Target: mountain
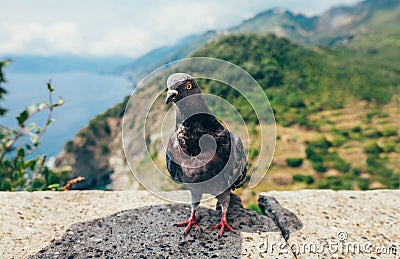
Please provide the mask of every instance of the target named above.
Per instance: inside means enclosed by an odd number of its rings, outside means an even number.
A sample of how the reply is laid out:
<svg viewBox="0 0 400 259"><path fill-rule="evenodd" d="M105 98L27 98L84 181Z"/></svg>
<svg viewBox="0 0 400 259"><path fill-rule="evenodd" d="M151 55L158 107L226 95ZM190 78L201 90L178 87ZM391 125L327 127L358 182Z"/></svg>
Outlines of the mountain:
<svg viewBox="0 0 400 259"><path fill-rule="evenodd" d="M399 5L393 1L370 1L362 2L352 7L335 8L318 17L308 17L277 9L265 12L226 32L217 33L196 49L191 49L190 56L205 56L221 58L243 67L260 83L270 100L276 116L278 137L275 156L270 172L256 190L299 188L363 189L386 188L397 188L400 178L399 98L400 94L399 46L400 42L398 29L394 24L398 24ZM67 144L64 152L55 163L59 166L73 164L72 177L86 172L88 179L95 179L100 165L106 169L102 175L111 189L140 188L129 171L121 147L121 123L124 104L119 104L110 111L98 116L72 141ZM256 122L248 105L234 90L202 80L203 90L230 100L244 117L248 125L257 131ZM256 25L263 21L268 21L287 30L285 38L269 35L262 30L257 32L249 30L260 28ZM147 136L152 146L161 148L159 136ZM153 161L162 165L164 158L155 150L151 154ZM82 183L81 188L94 188L97 180L90 180L86 184ZM335 19L352 16L351 22L334 23ZM256 159L259 150L250 150L250 163ZM155 111L149 118L149 123L161 120ZM145 150L137 150L136 155L141 156ZM305 34L295 34L296 30L302 30ZM160 103L157 107L161 111L165 107ZM147 89L154 92L156 87ZM142 105L136 104L139 110ZM297 35L303 35L296 40ZM92 167L88 170L89 162ZM297 26L290 27L290 23ZM134 123L131 130L135 130Z"/></svg>
<svg viewBox="0 0 400 259"><path fill-rule="evenodd" d="M169 63L186 57L192 52L197 49L203 44L212 39L216 38L218 34L216 31L210 31L203 34L191 35L187 37L180 40L174 45L161 47L153 50L140 57L133 62L124 65L115 70L125 76L128 76L133 82L138 83L142 78L153 70L159 67Z"/></svg>
<svg viewBox="0 0 400 259"><path fill-rule="evenodd" d="M312 43L310 40L310 36L315 29L318 21L318 17L308 17L300 13L296 14L284 9L277 8L275 9L266 11L259 14L252 18L245 21L241 24L228 30L231 33L253 33L262 34L273 33L278 36L287 38L295 42L306 44Z"/></svg>
<svg viewBox="0 0 400 259"><path fill-rule="evenodd" d="M175 45L162 47L149 52L132 63L122 66L116 71L129 76L136 81L142 79L145 75L158 67L173 61L186 57L197 49L203 44L226 34L254 33L263 35L272 33L280 37L284 37L294 42L304 45L320 45L337 46L346 45L357 41L361 38L372 33L399 32L400 16L400 2L396 0L367 0L352 6L344 6L333 8L318 16L309 17L300 13L294 13L284 9L278 8L259 13L254 17L244 21L239 25L224 31L210 31L203 34L198 34L189 36L179 41Z"/></svg>
<svg viewBox="0 0 400 259"><path fill-rule="evenodd" d="M341 45L357 41L357 37L362 37L374 33L381 33L398 34L400 30L396 25L399 21L400 9L400 5L399 1L393 0L366 0L354 6L342 7L333 8L321 15L318 20L313 37L313 41L318 44L337 45Z"/></svg>
<svg viewBox="0 0 400 259"><path fill-rule="evenodd" d="M357 37L382 30L385 31L400 31L397 25L400 20L400 6L399 1L393 0L367 0L352 6L344 6L333 8L318 16L309 17L298 13L293 13L287 10L279 8L263 12L244 22L240 25L229 30L232 33L256 33L260 34L273 33L278 36L287 38L294 42L302 44L317 45L342 45L350 42Z"/></svg>

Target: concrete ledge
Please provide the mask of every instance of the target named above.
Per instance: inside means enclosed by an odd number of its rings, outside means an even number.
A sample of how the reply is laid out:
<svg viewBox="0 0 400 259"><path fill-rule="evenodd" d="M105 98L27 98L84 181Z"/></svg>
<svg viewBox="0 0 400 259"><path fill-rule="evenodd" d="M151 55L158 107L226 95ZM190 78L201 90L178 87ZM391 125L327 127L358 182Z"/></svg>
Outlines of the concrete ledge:
<svg viewBox="0 0 400 259"><path fill-rule="evenodd" d="M400 190L351 191L311 190L300 190L302 191L278 192L274 191L261 194L259 202L264 207L268 215L275 218L276 223L282 226L283 234L291 232L285 239L294 254L299 258L351 258L400 258ZM274 212L274 205L268 197L272 197L279 201L280 206L297 216L303 227L297 231L291 231L292 226L285 215ZM313 251L314 244L317 251Z"/></svg>
<svg viewBox="0 0 400 259"><path fill-rule="evenodd" d="M37 192L0 193L0 258L88 258L92 257L109 258L138 258L142 256L154 258L216 257L237 258L351 258L400 258L400 191L395 190L367 191L340 191L304 190L302 191L272 192L264 193L260 196L259 204L265 211L266 217L241 207L240 200L233 198L228 219L236 229L237 235L227 232L222 239L217 239L217 232L207 228L219 221L220 213L215 207L215 200L202 204L198 214L202 217L200 224L204 231L201 233L194 230L186 237L182 235L183 229L174 227L173 223L186 220L190 211L190 205L174 204L160 199L145 191L103 192L99 191ZM170 197L188 195L187 191L169 192ZM359 250L346 251L358 246Z"/></svg>

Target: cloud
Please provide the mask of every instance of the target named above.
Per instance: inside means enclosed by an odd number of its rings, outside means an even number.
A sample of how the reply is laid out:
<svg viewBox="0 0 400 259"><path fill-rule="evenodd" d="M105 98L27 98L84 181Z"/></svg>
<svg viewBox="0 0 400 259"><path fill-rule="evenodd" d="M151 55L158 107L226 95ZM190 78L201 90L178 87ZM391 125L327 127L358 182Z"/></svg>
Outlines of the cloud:
<svg viewBox="0 0 400 259"><path fill-rule="evenodd" d="M155 44L152 40L151 34L148 30L144 30L140 28L134 27L119 29L115 31L107 31L103 37L88 45L88 53L92 55L105 56L118 54L122 54L128 56L136 56L140 55L144 51L148 51L162 43ZM141 50L139 53L135 50Z"/></svg>
<svg viewBox="0 0 400 259"><path fill-rule="evenodd" d="M146 1L132 0L109 1L105 0L76 0L64 1L42 0L23 0L15 1L7 0L8 4L2 5L2 18L0 22L0 55L11 54L29 54L50 55L64 53L84 55L121 55L137 57L154 48L171 44L188 35L201 33L213 29L223 29L237 25L245 19L270 8L281 7L311 15L318 14L336 5L345 4L354 4L360 0L301 0L287 0L275 1L255 0L251 1L241 0L223 0L219 1L209 0L198 1L192 0L150 0Z"/></svg>
<svg viewBox="0 0 400 259"><path fill-rule="evenodd" d="M47 55L54 52L67 53L79 53L81 50L81 38L75 24L71 22L57 22L50 25L46 25L34 22L23 23L0 26L0 30L3 32L0 41L0 52L5 53L36 54Z"/></svg>

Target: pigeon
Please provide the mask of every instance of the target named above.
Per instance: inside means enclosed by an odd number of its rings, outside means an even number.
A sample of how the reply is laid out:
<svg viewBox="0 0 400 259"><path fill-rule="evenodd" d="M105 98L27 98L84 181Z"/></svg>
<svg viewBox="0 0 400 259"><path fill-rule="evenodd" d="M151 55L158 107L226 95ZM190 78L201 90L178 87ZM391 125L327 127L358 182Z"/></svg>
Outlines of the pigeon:
<svg viewBox="0 0 400 259"><path fill-rule="evenodd" d="M196 217L196 212L203 194L210 194L216 197L221 208L222 214L220 222L210 229L219 229L219 237L222 237L226 228L233 233L235 229L227 222L227 213L230 201L231 191L243 186L247 170L247 161L242 142L238 135L226 129L212 113L207 105L195 78L185 73L174 73L167 78L167 96L165 100L165 104L173 103L176 107L176 118L175 131L169 139L166 149L166 158L167 168L172 179L176 182L185 185L191 194L191 214L188 220L174 225L180 227L186 227L183 235L187 235L194 225L197 230L202 231L198 223L201 217Z"/></svg>

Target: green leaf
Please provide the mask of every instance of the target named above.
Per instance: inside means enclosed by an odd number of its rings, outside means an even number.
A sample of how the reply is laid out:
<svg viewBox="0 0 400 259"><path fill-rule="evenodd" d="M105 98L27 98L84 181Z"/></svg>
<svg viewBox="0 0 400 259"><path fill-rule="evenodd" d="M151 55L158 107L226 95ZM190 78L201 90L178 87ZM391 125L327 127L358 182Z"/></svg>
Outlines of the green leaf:
<svg viewBox="0 0 400 259"><path fill-rule="evenodd" d="M48 82L47 85L48 90L51 94L54 90L54 89L51 84L51 82Z"/></svg>
<svg viewBox="0 0 400 259"><path fill-rule="evenodd" d="M9 139L6 143L5 146L6 148L10 148L14 142L13 139Z"/></svg>
<svg viewBox="0 0 400 259"><path fill-rule="evenodd" d="M35 147L39 145L39 141L37 136L33 136L32 138L31 136L31 141L32 143Z"/></svg>
<svg viewBox="0 0 400 259"><path fill-rule="evenodd" d="M37 161L32 159L32 160L27 161L25 164L26 168L30 168L31 170L35 170L34 169L36 165Z"/></svg>
<svg viewBox="0 0 400 259"><path fill-rule="evenodd" d="M2 96L2 95L7 93L6 89L5 89L2 87L0 87L0 96Z"/></svg>
<svg viewBox="0 0 400 259"><path fill-rule="evenodd" d="M47 181L49 184L53 184L60 183L61 179L60 178L57 174L53 173L49 173L48 178L47 176Z"/></svg>
<svg viewBox="0 0 400 259"><path fill-rule="evenodd" d="M52 188L58 189L62 186L59 184L52 184L48 186L48 189L54 189Z"/></svg>
<svg viewBox="0 0 400 259"><path fill-rule="evenodd" d="M56 120L52 118L53 119L48 120L46 124L46 126L48 126L54 122Z"/></svg>
<svg viewBox="0 0 400 259"><path fill-rule="evenodd" d="M24 124L29 117L29 113L28 110L25 110L22 112L17 116L18 123L22 128L24 125Z"/></svg>
<svg viewBox="0 0 400 259"><path fill-rule="evenodd" d="M28 113L29 114L30 114L36 110L36 105L34 104L31 105L27 107L29 108L26 109Z"/></svg>
<svg viewBox="0 0 400 259"><path fill-rule="evenodd" d="M0 184L0 191L11 191L11 185L9 180L3 180Z"/></svg>
<svg viewBox="0 0 400 259"><path fill-rule="evenodd" d="M45 182L44 179L35 179L31 184L31 188L34 190L43 190L41 189L45 186Z"/></svg>
<svg viewBox="0 0 400 259"><path fill-rule="evenodd" d="M4 116L2 115L6 114L7 110L0 107L0 116Z"/></svg>
<svg viewBox="0 0 400 259"><path fill-rule="evenodd" d="M27 127L28 130L32 130L36 128L38 126L34 123L30 123Z"/></svg>
<svg viewBox="0 0 400 259"><path fill-rule="evenodd" d="M23 148L19 148L17 152L18 157L19 157L23 158L25 155L25 150Z"/></svg>
<svg viewBox="0 0 400 259"><path fill-rule="evenodd" d="M29 144L25 144L25 146L28 151L32 149L32 148Z"/></svg>

